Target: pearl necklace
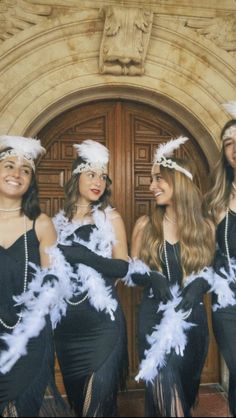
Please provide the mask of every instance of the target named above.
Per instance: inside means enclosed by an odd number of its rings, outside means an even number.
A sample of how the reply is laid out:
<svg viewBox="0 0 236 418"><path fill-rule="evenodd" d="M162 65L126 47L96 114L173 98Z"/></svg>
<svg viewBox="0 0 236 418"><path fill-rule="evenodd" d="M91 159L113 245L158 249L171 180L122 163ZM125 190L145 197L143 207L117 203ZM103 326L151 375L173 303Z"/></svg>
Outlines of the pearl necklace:
<svg viewBox="0 0 236 418"><path fill-rule="evenodd" d="M27 235L27 222L25 214L24 216L24 231L25 229L24 235L24 239L25 257L25 265L24 280L23 293L25 293L27 289L28 270L28 254ZM18 326L22 319L22 313L20 313L17 322L14 326L11 326L7 325L0 317L0 324L5 328L8 330L13 330Z"/></svg>
<svg viewBox="0 0 236 418"><path fill-rule="evenodd" d="M170 270L169 266L168 257L166 245L166 240L164 240L164 246L163 244L164 252L165 262L167 271L167 275L168 277L167 276L169 283L171 280Z"/></svg>
<svg viewBox="0 0 236 418"><path fill-rule="evenodd" d="M14 212L18 211L22 209L21 207L17 207L19 208L8 209L0 208L0 212Z"/></svg>
<svg viewBox="0 0 236 418"><path fill-rule="evenodd" d="M69 305L73 306L77 306L82 303L88 298L88 294L86 294L85 297L77 302L71 302L70 300L66 299L66 301Z"/></svg>
<svg viewBox="0 0 236 418"><path fill-rule="evenodd" d="M225 227L225 232L224 236L225 240L225 245L226 253L230 269L231 272L232 270L230 256L229 246L228 241L228 237L229 221L229 214L230 210L231 209L227 208L226 218Z"/></svg>

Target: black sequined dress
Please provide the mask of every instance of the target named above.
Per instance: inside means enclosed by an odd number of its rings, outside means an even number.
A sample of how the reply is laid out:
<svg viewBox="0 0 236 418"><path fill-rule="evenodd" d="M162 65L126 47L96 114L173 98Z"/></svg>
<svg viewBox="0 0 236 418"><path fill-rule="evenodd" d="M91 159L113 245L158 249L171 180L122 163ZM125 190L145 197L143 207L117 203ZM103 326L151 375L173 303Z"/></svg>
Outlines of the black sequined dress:
<svg viewBox="0 0 236 418"><path fill-rule="evenodd" d="M194 307L187 321L198 325L190 329L187 334L188 341L184 353L183 357L176 354L173 349L166 359L166 364L159 373L153 385L149 383L146 389L146 411L145 416L151 417L164 416L184 416L186 417L191 416L191 409L194 405L197 398L200 382L201 375L208 351L209 339L207 317L205 306L201 303ZM150 348L145 336L152 334L154 326L160 323L162 317L162 313L157 313L159 302L155 299L150 297L150 287L145 287L139 313L139 328L138 332L139 338L139 352L140 362L144 357L144 350ZM181 285L183 275L180 260L180 252L178 243L173 245L167 242L166 245L171 281L171 285ZM163 273L168 277L165 263L163 261L162 265Z"/></svg>
<svg viewBox="0 0 236 418"><path fill-rule="evenodd" d="M128 370L128 361L127 344L126 325L124 316L116 294L115 281L111 279L104 278L107 286L112 286L112 297L118 301L118 307L115 313L115 320L112 321L110 315L102 311L98 312L90 303L87 297L82 303L75 306L68 304L67 313L55 331L55 336L56 350L63 377L65 387L70 404L78 416L94 417L97 416L101 417L116 416L117 410L117 396L118 390L124 385ZM74 233L76 236L85 241L89 241L91 234L96 226L94 225L81 225ZM87 295L83 294L78 297L74 297L70 302L76 302L83 299ZM71 240L72 236L67 238Z"/></svg>
<svg viewBox="0 0 236 418"><path fill-rule="evenodd" d="M236 306L230 306L225 308L219 309L215 312L213 312L213 329L220 351L223 356L229 370L229 391L228 396L230 409L233 416L236 416L236 356L235 352L236 342ZM228 236L228 244L230 256L232 258L236 258L236 213L231 211L229 213ZM220 248L223 253L226 254L225 238L226 216L220 223L217 228L217 241ZM217 302L215 294L213 296L213 303ZM236 294L236 287L234 287L235 296Z"/></svg>
<svg viewBox="0 0 236 418"><path fill-rule="evenodd" d="M54 390L54 359L53 338L50 320L48 319L47 324L37 338L31 339L27 347L27 355L20 359L6 375L0 373L0 416L4 411L9 415L12 408L18 416L31 417L38 416L43 400L47 386L51 384ZM15 315L20 312L20 308L14 307L13 295L20 295L23 291L25 267L25 258L24 235L19 237L7 250L0 246L0 317L8 326L12 326L16 324L18 317ZM39 244L34 227L27 233L28 251L29 261L40 266ZM9 333L10 331L0 324L0 334ZM0 339L0 352L6 348L4 342ZM32 272L29 266L28 273L28 284L32 278Z"/></svg>

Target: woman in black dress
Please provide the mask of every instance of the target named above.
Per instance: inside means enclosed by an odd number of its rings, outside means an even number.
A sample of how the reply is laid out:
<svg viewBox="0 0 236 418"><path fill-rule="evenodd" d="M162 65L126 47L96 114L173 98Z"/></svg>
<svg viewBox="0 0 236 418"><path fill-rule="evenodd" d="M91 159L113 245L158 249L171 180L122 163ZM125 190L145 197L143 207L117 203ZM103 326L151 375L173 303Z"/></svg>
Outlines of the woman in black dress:
<svg viewBox="0 0 236 418"><path fill-rule="evenodd" d="M78 157L73 163L72 176L65 188L66 198L64 212L57 215L54 221L58 235L59 247L67 260L72 265L77 276L79 287L77 295L68 301L67 314L55 331L56 350L69 402L77 416L92 417L116 416L116 403L118 390L124 382L127 374L128 361L125 319L117 296L115 286L118 279L124 277L128 271L126 234L123 222L120 215L109 206L109 188L111 183L108 176L108 150L102 145L94 141L88 140L79 145L74 145L78 152Z"/></svg>
<svg viewBox="0 0 236 418"><path fill-rule="evenodd" d="M229 370L229 386L228 397L230 410L233 416L236 416L236 357L235 353L236 339L236 276L235 272L236 248L236 102L226 105L226 109L232 114L233 118L226 123L221 133L222 147L220 158L214 171L212 177L213 182L211 190L206 197L205 206L207 211L211 216L216 226L216 234L218 247L216 253L214 266L215 268L215 278L213 298L213 330L220 350L224 358Z"/></svg>
<svg viewBox="0 0 236 418"><path fill-rule="evenodd" d="M191 409L194 405L198 392L201 374L208 350L208 332L207 317L203 301L203 296L210 288L205 266L209 266L212 260L214 249L214 241L212 225L202 217L200 194L192 179L189 165L185 160L166 157L188 139L181 137L159 147L156 153L152 173L152 181L150 189L154 195L156 206L151 217L143 217L138 220L133 232L132 249L132 256L139 259L131 263L129 276L125 279L127 283L144 286L143 298L139 310L139 327L138 331L139 343L140 369L137 379L143 379L146 383L146 416L152 417L157 416L186 417L191 415Z"/></svg>
<svg viewBox="0 0 236 418"><path fill-rule="evenodd" d="M0 334L9 337L21 323L22 319L20 315L22 311L21 307L16 307L13 297L27 291L28 286L32 279L33 271L28 263L31 262L39 266L48 267L49 261L45 249L56 242L56 233L52 222L46 215L42 214L39 207L34 160L45 151L38 140L20 137L0 136L0 143L0 274ZM27 354L18 360L11 370L0 374L0 415L5 417L16 416L32 417L38 416L42 404L46 389L48 385L54 386L54 356L51 323L47 320L46 325L38 337L31 340L27 348ZM7 348L4 340L0 338L0 356Z"/></svg>

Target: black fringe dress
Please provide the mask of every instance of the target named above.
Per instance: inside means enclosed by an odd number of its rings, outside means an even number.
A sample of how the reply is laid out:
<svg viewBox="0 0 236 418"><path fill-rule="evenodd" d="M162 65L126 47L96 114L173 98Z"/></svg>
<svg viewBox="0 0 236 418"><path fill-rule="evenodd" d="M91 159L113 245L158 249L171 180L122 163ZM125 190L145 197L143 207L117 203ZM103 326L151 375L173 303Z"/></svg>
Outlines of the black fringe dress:
<svg viewBox="0 0 236 418"><path fill-rule="evenodd" d="M219 309L215 312L213 312L213 329L220 351L223 356L229 370L229 386L228 397L230 410L233 416L236 416L236 351L235 353L236 345L236 306L228 306L228 307ZM236 258L236 213L231 211L229 213L228 236L228 242L230 257L232 258ZM225 239L226 216L217 227L217 241L220 248L223 253L226 254ZM215 294L212 299L214 305L217 302ZM236 297L236 284L233 289Z"/></svg>
<svg viewBox="0 0 236 418"><path fill-rule="evenodd" d="M112 297L118 301L118 307L115 313L115 321L111 320L110 315L102 311L98 312L90 303L88 299L75 306L68 304L67 313L55 331L55 338L56 350L68 399L70 404L77 416L90 417L103 417L116 416L117 412L117 398L118 390L124 387L128 371L128 361L127 344L126 325L124 316L116 294L115 284L114 280L104 278L107 286L112 286ZM85 241L89 241L91 234L96 226L94 225L82 225L73 233L79 238ZM85 298L86 294L82 294L78 297L74 297L70 302L76 302ZM72 236L67 238L71 240Z"/></svg>
<svg viewBox="0 0 236 418"><path fill-rule="evenodd" d="M150 417L157 417L161 416L170 417L183 416L187 417L191 416L191 409L194 405L197 398L200 382L201 375L208 351L209 339L207 316L205 306L201 303L194 308L187 321L198 325L187 331L188 340L183 357L176 354L173 349L166 359L166 365L162 368L154 382L154 384L148 383L146 387L146 395L145 416ZM140 361L144 360L144 354L145 350L151 348L146 339L146 335L151 335L153 331L153 327L161 322L162 316L161 312L157 314L158 306L160 301L150 296L150 287L145 287L142 300L139 311L139 317L138 321L139 327L138 331L139 339L139 353ZM173 245L167 242L166 245L171 281L170 285L181 284L183 275L180 260L180 252L178 243ZM162 264L163 273L168 277L166 265Z"/></svg>
<svg viewBox="0 0 236 418"><path fill-rule="evenodd" d="M43 403L43 399L48 385L52 388L55 394L54 375L54 351L52 330L49 318L47 324L38 337L31 339L27 347L27 355L21 358L7 374L0 374L0 415L12 416L33 417L38 416ZM7 249L0 246L0 317L7 325L12 326L16 324L18 317L15 315L20 312L20 307L14 307L13 295L20 295L23 291L25 264L24 234ZM34 227L27 234L29 262L40 265L39 244ZM11 332L0 324L0 335ZM4 341L0 340L0 351L6 349ZM32 272L29 266L28 273L28 283L32 278ZM49 416L49 409L45 408L45 416Z"/></svg>

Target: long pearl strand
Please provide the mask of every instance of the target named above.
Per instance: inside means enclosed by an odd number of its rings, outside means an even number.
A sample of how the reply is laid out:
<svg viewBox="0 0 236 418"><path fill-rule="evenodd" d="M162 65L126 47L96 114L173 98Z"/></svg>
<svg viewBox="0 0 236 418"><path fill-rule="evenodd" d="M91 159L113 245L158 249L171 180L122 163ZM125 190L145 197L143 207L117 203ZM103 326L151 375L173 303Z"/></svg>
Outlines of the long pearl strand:
<svg viewBox="0 0 236 418"><path fill-rule="evenodd" d="M73 306L77 306L82 303L88 298L88 294L86 294L85 297L77 302L71 302L70 300L66 299L66 301L69 305Z"/></svg>
<svg viewBox="0 0 236 418"><path fill-rule="evenodd" d="M28 258L29 260L28 253L27 234L27 222L25 214L24 216L24 228L25 230L24 235L24 239L25 257L25 263L24 282L23 293L25 293L27 289L28 271ZM13 330L18 326L22 319L22 313L20 313L17 322L14 326L11 326L7 325L0 317L0 324L5 328L8 330Z"/></svg>
<svg viewBox="0 0 236 418"><path fill-rule="evenodd" d="M230 273L233 272L231 261L229 248L228 239L229 221L229 213L230 209L228 207L226 215L225 230L225 234L224 239L225 237L225 243L226 253L228 261L230 272ZM236 278L232 279L236 282Z"/></svg>
<svg viewBox="0 0 236 418"><path fill-rule="evenodd" d="M166 267L167 271L168 280L170 283L171 278L169 265L167 251L166 244L166 240L164 240L164 254Z"/></svg>

